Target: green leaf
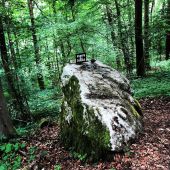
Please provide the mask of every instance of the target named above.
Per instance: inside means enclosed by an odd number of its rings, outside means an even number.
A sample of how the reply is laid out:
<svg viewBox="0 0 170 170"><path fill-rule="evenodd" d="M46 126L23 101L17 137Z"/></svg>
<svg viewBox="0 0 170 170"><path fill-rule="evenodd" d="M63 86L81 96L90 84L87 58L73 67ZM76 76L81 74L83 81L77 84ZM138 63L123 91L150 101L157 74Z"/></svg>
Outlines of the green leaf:
<svg viewBox="0 0 170 170"><path fill-rule="evenodd" d="M14 162L13 169L14 170L16 170L20 168L21 164L21 156L17 156Z"/></svg>
<svg viewBox="0 0 170 170"><path fill-rule="evenodd" d="M7 155L3 156L2 159L4 161L8 161L6 160L10 157Z"/></svg>
<svg viewBox="0 0 170 170"><path fill-rule="evenodd" d="M54 170L61 170L61 166L59 165L55 165Z"/></svg>
<svg viewBox="0 0 170 170"><path fill-rule="evenodd" d="M20 147L19 144L20 143L16 143L14 146L15 151L18 151Z"/></svg>
<svg viewBox="0 0 170 170"><path fill-rule="evenodd" d="M12 151L12 144L8 143L6 146L5 153L8 153Z"/></svg>
<svg viewBox="0 0 170 170"><path fill-rule="evenodd" d="M1 164L3 165L0 165L0 170L7 170L7 168L5 164Z"/></svg>
<svg viewBox="0 0 170 170"><path fill-rule="evenodd" d="M25 148L26 146L25 142L24 144L23 142L20 147L21 147L21 149Z"/></svg>
<svg viewBox="0 0 170 170"><path fill-rule="evenodd" d="M0 148L1 151L3 151L7 148L6 147L5 145L1 145Z"/></svg>

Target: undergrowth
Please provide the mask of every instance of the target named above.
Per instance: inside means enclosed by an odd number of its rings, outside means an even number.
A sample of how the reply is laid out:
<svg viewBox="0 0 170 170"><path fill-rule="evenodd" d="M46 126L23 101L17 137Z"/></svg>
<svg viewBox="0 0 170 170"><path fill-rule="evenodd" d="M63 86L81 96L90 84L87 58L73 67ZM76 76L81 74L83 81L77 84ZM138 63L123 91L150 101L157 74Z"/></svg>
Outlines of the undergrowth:
<svg viewBox="0 0 170 170"><path fill-rule="evenodd" d="M22 165L23 157L21 156L27 156L27 162L30 163L34 160L35 160L36 155L35 153L37 149L35 146L30 146L28 147L26 143L22 143L16 142L12 143L9 142L7 143L0 144L0 170L15 170L19 169ZM27 155L25 155L25 153L27 150Z"/></svg>
<svg viewBox="0 0 170 170"><path fill-rule="evenodd" d="M38 120L41 117L51 116L55 116L59 113L61 97L61 88L59 87L52 89L47 89L42 91L38 91L37 93L31 95L29 102L29 107L30 105L31 112L34 118L37 118L38 116Z"/></svg>
<svg viewBox="0 0 170 170"><path fill-rule="evenodd" d="M134 96L139 99L139 98L150 97L168 96L170 96L170 71L162 71L164 72L159 72L153 73L144 78L140 78L131 80L131 84L132 88L134 91Z"/></svg>
<svg viewBox="0 0 170 170"><path fill-rule="evenodd" d="M61 102L62 95L60 87L53 89L47 89L43 91L38 91L30 96L29 104L33 118L33 121L25 124L20 124L15 127L19 138L24 137L30 136L39 128L41 128L42 121L41 120L43 117L43 121L49 121L48 117L54 118L56 120L59 113L60 106ZM131 82L132 89L134 90L134 96L139 99L141 98L148 97L170 96L170 71L164 69L164 71L152 73L148 74L146 77L142 78L132 79ZM27 144L18 142L17 138L11 141L5 142L0 141L0 170L7 170L9 169L14 170L19 169L22 165L22 158L19 153L26 149ZM36 148L32 147L27 147L28 159L28 164L35 159ZM82 161L86 160L86 155L82 155L72 151L71 156ZM60 170L61 167L58 163L55 167L56 170Z"/></svg>
<svg viewBox="0 0 170 170"><path fill-rule="evenodd" d="M0 170L16 170L22 167L22 153L27 153L27 158L28 164L35 160L36 153L36 147L32 146L27 147L27 144L21 143L20 142L20 138L27 138L31 136L40 128L41 128L42 120L43 118L43 125L45 121L46 122L52 123L48 121L50 116L50 120L55 120L59 113L61 97L61 91L59 87L56 88L52 89L47 89L43 91L39 91L32 93L30 97L28 102L31 113L33 119L29 122L25 120L24 121L15 119L13 121L17 134L16 138L15 138L8 140L4 137L0 137ZM60 170L60 166L56 166L55 168L56 170Z"/></svg>

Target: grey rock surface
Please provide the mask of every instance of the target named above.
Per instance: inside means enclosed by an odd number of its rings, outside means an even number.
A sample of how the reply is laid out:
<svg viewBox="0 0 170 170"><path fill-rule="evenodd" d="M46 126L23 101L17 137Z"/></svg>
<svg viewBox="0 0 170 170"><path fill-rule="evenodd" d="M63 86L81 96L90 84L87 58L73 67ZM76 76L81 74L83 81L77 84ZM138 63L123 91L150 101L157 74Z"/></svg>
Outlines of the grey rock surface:
<svg viewBox="0 0 170 170"><path fill-rule="evenodd" d="M61 110L61 128L62 138L68 147L72 147L79 152L86 153L90 155L91 150L100 155L106 150L111 151L118 151L124 149L127 144L138 135L138 134L142 129L142 114L140 104L132 97L129 82L126 78L117 71L106 65L98 61L94 63L88 62L79 65L73 64L67 64L64 68L63 73L61 79L62 79L63 93L64 93L63 102ZM87 149L87 144L89 149Z"/></svg>

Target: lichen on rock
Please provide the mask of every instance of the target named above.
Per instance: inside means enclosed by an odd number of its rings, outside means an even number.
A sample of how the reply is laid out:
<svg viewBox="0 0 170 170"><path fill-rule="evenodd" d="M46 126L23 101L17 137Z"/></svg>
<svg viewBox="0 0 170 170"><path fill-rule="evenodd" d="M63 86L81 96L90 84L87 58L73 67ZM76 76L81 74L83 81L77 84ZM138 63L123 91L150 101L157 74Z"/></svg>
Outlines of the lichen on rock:
<svg viewBox="0 0 170 170"><path fill-rule="evenodd" d="M62 89L64 94L60 117L61 127L61 138L66 147L74 149L77 152L81 154L87 154L96 160L109 151L118 151L123 149L131 140L135 138L142 128L142 112L139 103L131 96L131 92L129 82L125 77L115 70L98 61L95 63L86 62L81 65L71 64L67 64L64 68L62 76Z"/></svg>

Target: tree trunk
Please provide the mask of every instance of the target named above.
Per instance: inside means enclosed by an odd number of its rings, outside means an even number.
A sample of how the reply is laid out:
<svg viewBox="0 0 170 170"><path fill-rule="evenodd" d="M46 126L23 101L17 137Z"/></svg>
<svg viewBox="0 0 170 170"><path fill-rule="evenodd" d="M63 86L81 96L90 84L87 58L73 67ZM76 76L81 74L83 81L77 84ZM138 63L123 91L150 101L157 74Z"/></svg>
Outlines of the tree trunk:
<svg viewBox="0 0 170 170"><path fill-rule="evenodd" d="M170 59L170 32L167 32L166 37L166 60Z"/></svg>
<svg viewBox="0 0 170 170"><path fill-rule="evenodd" d="M14 28L13 32L15 39L15 44L16 54L17 60L17 64L20 69L21 66L21 62L20 53L19 46L18 37L15 29Z"/></svg>
<svg viewBox="0 0 170 170"><path fill-rule="evenodd" d="M60 79L61 75L61 69L59 63L58 47L60 47L61 53L63 58L63 55L65 59L65 54L63 42L62 41L59 43L60 45L57 44L56 37L56 31L54 31L53 36L53 40L54 54L54 58L53 65L55 69L54 68L55 72L57 69L57 72L53 74L56 74L54 75L53 76L53 85L55 86L59 84L61 77ZM56 16L57 12L56 9L56 0L53 0L52 3L52 7L53 15ZM55 17L55 23L57 22L57 18Z"/></svg>
<svg viewBox="0 0 170 170"><path fill-rule="evenodd" d="M86 53L85 47L83 41L81 40L83 39L79 37L81 49L82 49L83 53Z"/></svg>
<svg viewBox="0 0 170 170"><path fill-rule="evenodd" d="M118 23L118 33L120 41L121 49L123 53L124 57L124 60L126 68L127 74L128 76L131 72L131 66L130 59L129 50L127 46L127 44L124 37L122 29L121 13L118 1L116 0L114 0L116 8L116 12Z"/></svg>
<svg viewBox="0 0 170 170"><path fill-rule="evenodd" d="M150 13L151 18L150 18L152 22L152 17L153 11L155 4L155 0L152 0L151 4L152 2L151 6Z"/></svg>
<svg viewBox="0 0 170 170"><path fill-rule="evenodd" d="M112 12L109 6L109 5L106 4L106 11L107 19L110 29L108 30L111 30L110 33L112 44L113 48L115 48L115 40L116 36L115 38L115 32L113 28L113 17ZM119 57L117 54L116 59L116 65L118 70L122 69L121 68L121 62Z"/></svg>
<svg viewBox="0 0 170 170"><path fill-rule="evenodd" d="M34 14L33 9L33 0L28 0L28 5L30 17L31 23L31 27L33 42L34 48L35 60L38 72L37 75L38 84L40 89L43 90L45 89L44 79L42 73L41 67L40 64L41 64L40 62L40 58L39 47L36 33L35 22Z"/></svg>
<svg viewBox="0 0 170 170"><path fill-rule="evenodd" d="M135 36L136 52L136 62L137 76L144 76L145 74L145 63L143 51L143 46L142 29L142 0L135 0Z"/></svg>
<svg viewBox="0 0 170 170"><path fill-rule="evenodd" d="M113 29L113 19L112 12L108 5L106 5L106 11L107 19L111 32L111 38L113 47L114 47L115 35L115 33Z"/></svg>
<svg viewBox="0 0 170 170"><path fill-rule="evenodd" d="M135 61L134 62L135 58L135 44L134 37L131 35L134 35L134 30L132 29L128 29L130 30L126 31L126 34L127 36L130 35L129 38L130 42L129 40L130 50L129 49L130 53L130 57L131 55L130 60L131 66L131 70L133 70ZM128 10L128 21L130 24L130 28L133 28L134 26L134 22L133 24L134 19L134 15L133 6L132 6L131 5L131 0L127 0L127 4L129 8L130 6L132 7L129 9L131 10Z"/></svg>
<svg viewBox="0 0 170 170"><path fill-rule="evenodd" d="M145 58L146 68L148 71L150 68L150 64L149 49L149 0L144 0L144 11L145 9L144 18L144 50L145 56L144 54Z"/></svg>
<svg viewBox="0 0 170 170"><path fill-rule="evenodd" d="M9 116L6 105L5 100L3 93L1 82L1 79L0 82L0 138L4 136L7 137L9 137L15 134L15 130L12 124L12 122Z"/></svg>
<svg viewBox="0 0 170 170"><path fill-rule="evenodd" d="M167 0L168 4L167 9L167 25L166 40L166 60L170 59L170 28L169 30L170 24L170 0Z"/></svg>
<svg viewBox="0 0 170 170"><path fill-rule="evenodd" d="M8 58L6 45L4 31L3 27L2 16L0 16L0 48L2 64L4 69L7 80L11 95L13 99L13 103L15 108L22 113L21 117L22 115L26 120L26 118L30 118L29 112L24 105L23 101L22 100L22 96L20 92L17 92L17 90L14 83L14 78L11 70L9 66L9 60Z"/></svg>
<svg viewBox="0 0 170 170"><path fill-rule="evenodd" d="M11 24L8 23L10 22L5 22L5 26L7 31L8 38L9 46L10 55L13 65L16 71L18 67L16 59L16 55L14 47L14 41L13 43L11 35L11 31L10 27L11 29Z"/></svg>

